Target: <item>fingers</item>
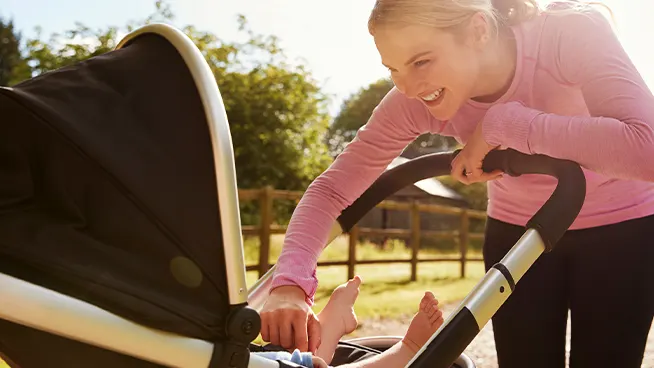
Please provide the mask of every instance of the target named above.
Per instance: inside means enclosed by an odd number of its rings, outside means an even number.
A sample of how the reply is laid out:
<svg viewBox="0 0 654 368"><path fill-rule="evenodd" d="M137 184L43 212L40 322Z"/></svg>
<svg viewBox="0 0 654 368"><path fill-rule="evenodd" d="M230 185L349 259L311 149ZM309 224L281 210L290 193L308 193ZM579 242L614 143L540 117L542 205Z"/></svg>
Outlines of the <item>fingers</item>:
<svg viewBox="0 0 654 368"><path fill-rule="evenodd" d="M292 324L293 336L290 332L288 336L292 336L294 340L294 344L296 348L303 352L309 351L308 324L308 320L304 314L300 315L293 319Z"/></svg>
<svg viewBox="0 0 654 368"><path fill-rule="evenodd" d="M479 182L484 182L497 179L503 177L503 171L498 170L488 173L482 170L481 162L475 162L467 160L458 155L452 163L451 176L458 181L464 184L468 185Z"/></svg>
<svg viewBox="0 0 654 368"><path fill-rule="evenodd" d="M308 340L309 351L315 354L317 350L321 343L321 327L320 323L314 314L310 312L307 323Z"/></svg>
<svg viewBox="0 0 654 368"><path fill-rule="evenodd" d="M260 312L261 322L261 327L260 331L263 341L288 349L297 348L305 352L308 350L307 326L307 316L310 312L310 308L305 301L305 294L300 288L293 286L283 286L273 290L270 296Z"/></svg>
<svg viewBox="0 0 654 368"><path fill-rule="evenodd" d="M273 321L272 320L269 324L269 333L270 343L276 345L281 346L280 333L278 324Z"/></svg>
<svg viewBox="0 0 654 368"><path fill-rule="evenodd" d="M263 341L272 343L279 346L279 341L277 329L274 316L273 317L274 312L260 312L261 324L261 328L260 332Z"/></svg>
<svg viewBox="0 0 654 368"><path fill-rule="evenodd" d="M480 174L475 173L466 177L469 183L482 182L486 182L492 180L498 179L498 178L502 177L503 173L501 170L497 170L490 173L488 173L481 171Z"/></svg>
<svg viewBox="0 0 654 368"><path fill-rule="evenodd" d="M271 318L271 312L260 312L261 322L261 328L260 332L263 341L273 343L279 346L279 342L277 338L273 338L273 333L276 329L274 322L274 318ZM273 342L274 339L277 342Z"/></svg>
<svg viewBox="0 0 654 368"><path fill-rule="evenodd" d="M463 182L467 180L464 174L465 170L464 164L464 160L461 159L461 153L452 161L451 168L451 176L456 180L460 182Z"/></svg>
<svg viewBox="0 0 654 368"><path fill-rule="evenodd" d="M453 160L452 165L451 176L462 183L468 185L476 181L475 179L480 177L483 173L484 174L481 168L481 163L476 163L471 160L467 158L463 152L462 152Z"/></svg>
<svg viewBox="0 0 654 368"><path fill-rule="evenodd" d="M280 344L283 348L289 350L294 347L293 324L293 320L287 316L279 326L278 331L279 334ZM306 351L305 349L300 351Z"/></svg>
<svg viewBox="0 0 654 368"><path fill-rule="evenodd" d="M309 351L309 340L307 331L308 327L307 322L307 313L302 310L296 309L294 310L278 310L274 312L261 313L261 322L262 320L261 335L263 340L272 344L280 346L288 350L296 348L303 352Z"/></svg>
<svg viewBox="0 0 654 368"><path fill-rule="evenodd" d="M261 328L260 333L263 341L268 342L270 342L269 325L265 315L262 314L260 317L261 317Z"/></svg>
<svg viewBox="0 0 654 368"><path fill-rule="evenodd" d="M483 178L488 176L488 173L483 172L481 168L474 167L472 163L467 163L462 166L461 177L460 181L467 185L475 183L484 181Z"/></svg>

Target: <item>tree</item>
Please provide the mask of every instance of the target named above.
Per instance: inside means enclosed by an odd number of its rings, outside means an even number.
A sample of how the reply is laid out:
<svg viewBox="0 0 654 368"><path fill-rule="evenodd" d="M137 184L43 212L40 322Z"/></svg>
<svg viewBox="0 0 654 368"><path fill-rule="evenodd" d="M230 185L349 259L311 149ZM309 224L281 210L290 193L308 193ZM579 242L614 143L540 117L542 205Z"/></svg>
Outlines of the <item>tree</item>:
<svg viewBox="0 0 654 368"><path fill-rule="evenodd" d="M362 88L356 93L352 95L343 102L340 111L329 128L327 137L331 155L335 156L342 151L345 146L354 138L359 128L365 124L369 119L374 109L394 85L392 81L384 78L370 84L369 86Z"/></svg>
<svg viewBox="0 0 654 368"><path fill-rule="evenodd" d="M352 95L343 102L341 109L328 131L327 141L330 149L330 154L335 158L355 136L357 132L369 119L374 109L394 86L393 81L387 78L383 78L361 89L356 93ZM409 145L408 150L412 151L414 156L436 150L446 150L454 147L458 144L454 138L426 133L416 138L417 139Z"/></svg>
<svg viewBox="0 0 654 368"><path fill-rule="evenodd" d="M13 20L6 21L0 17L0 86L11 86L17 82L30 77L31 73L30 68L25 59L22 57L20 48L21 36L14 28Z"/></svg>
<svg viewBox="0 0 654 368"><path fill-rule="evenodd" d="M243 44L225 43L214 47L217 41L212 35L200 33L190 28L186 30L197 42L208 60L214 60L211 64L221 90L230 122L235 144L239 185L252 188L268 185L283 189L302 190L329 165L330 159L326 146L322 140L329 124L329 116L327 112L327 99L304 66L292 66L287 64L283 52L278 45L276 37L264 37L251 32L244 17L239 17L240 29L249 33L249 40Z"/></svg>
<svg viewBox="0 0 654 368"><path fill-rule="evenodd" d="M71 65L113 50L116 46L118 41L118 35L121 30L119 27L111 26L104 29L92 29L80 22L76 22L74 28L67 31L62 34L58 33L51 34L48 40L43 39L41 27L36 27L36 37L27 41L27 58L32 65L33 73L37 75ZM129 32L140 26L154 22L173 22L174 16L169 5L162 0L155 0L155 12L144 20L138 21L131 21L125 26L124 31Z"/></svg>
<svg viewBox="0 0 654 368"><path fill-rule="evenodd" d="M280 189L304 190L313 178L326 168L330 161L324 138L329 122L325 97L310 74L303 65L291 66L287 61L274 36L263 37L250 30L245 17L239 16L239 29L249 35L248 40L241 43L224 41L212 34L189 26L179 28L195 43L210 65L222 95L230 124L234 147L238 183L240 188L257 188L267 185ZM40 36L28 42L28 56L37 74L60 68L112 50L118 42L117 36L123 31L129 31L139 26L154 21L172 23L174 15L167 4L157 0L155 13L144 21L132 22L123 30L117 27L92 30L80 23L76 24L75 28L63 34L54 34L45 42ZM250 223L256 221L256 212L251 206L243 206L243 222ZM288 204L278 206L279 221L284 222L289 216L293 206Z"/></svg>

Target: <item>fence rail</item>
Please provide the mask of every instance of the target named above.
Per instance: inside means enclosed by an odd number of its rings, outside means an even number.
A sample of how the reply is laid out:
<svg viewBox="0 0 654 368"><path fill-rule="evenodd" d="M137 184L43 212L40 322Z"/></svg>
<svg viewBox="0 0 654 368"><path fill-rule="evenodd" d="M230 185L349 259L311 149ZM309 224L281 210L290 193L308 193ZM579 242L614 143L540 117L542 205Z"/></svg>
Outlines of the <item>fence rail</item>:
<svg viewBox="0 0 654 368"><path fill-rule="evenodd" d="M482 257L468 257L467 253L469 241L475 239L483 239L483 233L470 233L470 219L486 219L486 214L481 211L434 204L426 204L415 201L406 203L387 200L378 204L376 208L410 212L410 229L383 229L367 228L356 225L349 231L349 246L348 259L343 261L328 261L318 262L318 266L347 266L348 278L354 277L356 265L400 263L411 263L411 281L415 281L417 277L417 264L428 262L460 262L460 276L464 279L466 262L482 261ZM285 234L286 226L273 224L273 204L276 199L297 201L303 196L303 191L295 191L277 190L269 186L259 189L239 189L239 200L243 202L250 201L259 201L260 221L258 226L243 226L242 231L245 236L258 236L260 240L259 264L247 265L247 271L257 270L260 277L272 266L269 261L271 240L272 234ZM384 236L409 239L411 254L411 259L390 259L356 260L356 250L359 236ZM420 241L424 236L439 239L453 239L458 243L459 251L459 256L450 256L419 258ZM422 230L420 226L420 213L431 213L455 216L460 218L459 230L436 231Z"/></svg>

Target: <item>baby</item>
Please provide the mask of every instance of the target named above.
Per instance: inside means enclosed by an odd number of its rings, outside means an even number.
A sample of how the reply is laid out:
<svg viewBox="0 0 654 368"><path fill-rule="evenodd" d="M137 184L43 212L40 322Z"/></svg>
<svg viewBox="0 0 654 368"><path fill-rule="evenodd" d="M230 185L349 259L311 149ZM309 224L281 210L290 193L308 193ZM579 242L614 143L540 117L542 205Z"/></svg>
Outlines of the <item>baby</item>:
<svg viewBox="0 0 654 368"><path fill-rule="evenodd" d="M335 288L327 304L318 315L321 325L321 344L314 356L309 353L301 353L296 349L292 354L286 351L254 353L274 360L286 360L311 368L328 368L340 339L356 329L358 322L353 306L359 294L359 287L362 279L358 276ZM345 368L371 368L397 366L405 366L443 323L442 311L438 309L438 302L430 291L425 293L420 303L418 312L413 316L408 329L402 340L384 352L369 359L359 362L338 366Z"/></svg>

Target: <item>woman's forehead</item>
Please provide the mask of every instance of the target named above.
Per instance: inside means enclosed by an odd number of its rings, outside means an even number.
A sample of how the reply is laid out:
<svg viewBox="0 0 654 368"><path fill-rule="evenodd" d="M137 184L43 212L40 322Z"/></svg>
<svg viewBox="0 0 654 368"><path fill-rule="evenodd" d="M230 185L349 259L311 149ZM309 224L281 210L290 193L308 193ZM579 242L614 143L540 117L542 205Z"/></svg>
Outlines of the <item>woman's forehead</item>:
<svg viewBox="0 0 654 368"><path fill-rule="evenodd" d="M398 67L416 60L411 60L418 55L423 56L423 54L434 52L446 46L448 42L446 32L436 30L432 28L421 26L407 26L403 27L389 28L379 29L375 34L374 39L378 50L382 58L382 62L388 66Z"/></svg>

